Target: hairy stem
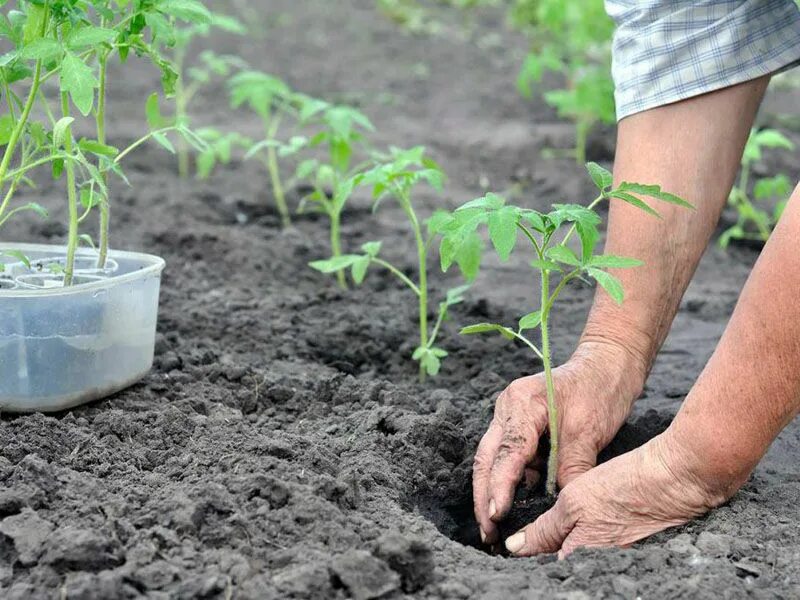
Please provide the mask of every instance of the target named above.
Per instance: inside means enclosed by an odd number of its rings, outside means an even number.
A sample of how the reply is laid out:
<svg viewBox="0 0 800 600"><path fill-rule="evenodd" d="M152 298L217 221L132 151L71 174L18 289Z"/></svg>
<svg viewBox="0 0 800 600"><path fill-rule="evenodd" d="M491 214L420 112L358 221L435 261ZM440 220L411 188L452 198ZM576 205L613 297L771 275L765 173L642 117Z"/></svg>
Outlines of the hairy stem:
<svg viewBox="0 0 800 600"><path fill-rule="evenodd" d="M340 257L342 255L340 234L340 212L333 210L330 215L330 235L332 256L336 258ZM345 274L345 270L341 268L336 274L338 283L341 289L346 290L348 287Z"/></svg>
<svg viewBox="0 0 800 600"><path fill-rule="evenodd" d="M287 227L291 225L291 217L286 202L280 175L277 157L277 151L275 147L271 146L267 148L267 155L266 164L270 177L276 204L279 213L281 217L283 227ZM267 133L267 138L272 141L277 134L280 123L280 118L275 117L268 128Z"/></svg>
<svg viewBox="0 0 800 600"><path fill-rule="evenodd" d="M96 130L98 143L106 145L106 109L107 65L108 57L107 53L102 52L99 57L99 79L98 102L96 114ZM99 253L97 261L97 268L102 269L106 266L109 244L109 232L110 212L109 201L106 196L100 204L99 239ZM101 176L107 188L108 177L106 173L101 172Z"/></svg>
<svg viewBox="0 0 800 600"><path fill-rule="evenodd" d="M396 267L390 263L382 259L374 257L370 261L386 269L396 276L401 281L406 285L419 297L420 295L420 288Z"/></svg>
<svg viewBox="0 0 800 600"><path fill-rule="evenodd" d="M549 272L544 270L541 273L542 290L541 295L542 316L541 325L542 346L541 350L545 376L550 440L550 452L548 460L547 472L546 491L548 495L554 497L556 493L558 462L558 450L559 446L558 435L558 417L552 373L552 362L549 337L549 310L545 310L548 304L550 295L550 285Z"/></svg>
<svg viewBox="0 0 800 600"><path fill-rule="evenodd" d="M66 266L65 270L64 287L71 286L73 282L74 272L74 262L79 240L78 230L79 226L78 204L74 164L70 161L65 161L65 168L67 175L67 185L68 203L69 223ZM64 140L65 152L72 154L72 129L71 125L66 128ZM68 93L62 92L61 99L62 117L70 117Z"/></svg>

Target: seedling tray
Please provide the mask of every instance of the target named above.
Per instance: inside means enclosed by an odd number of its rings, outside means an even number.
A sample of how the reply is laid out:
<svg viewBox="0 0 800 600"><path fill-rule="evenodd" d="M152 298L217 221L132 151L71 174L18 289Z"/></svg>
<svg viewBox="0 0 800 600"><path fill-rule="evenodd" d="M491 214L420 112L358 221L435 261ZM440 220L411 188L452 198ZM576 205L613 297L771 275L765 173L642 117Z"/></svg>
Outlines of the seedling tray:
<svg viewBox="0 0 800 600"><path fill-rule="evenodd" d="M87 249L78 250L75 275L76 285L66 288L58 284L59 276L47 271L48 264L57 264L66 253L65 247L25 244L0 244L0 250L19 250L31 260L31 269L9 257L0 258L5 267L0 289L0 410L7 412L52 412L64 410L111 395L137 382L150 371L153 359L161 273L165 265L163 259L148 254L114 251L110 252L109 268L99 271L91 266L95 253Z"/></svg>

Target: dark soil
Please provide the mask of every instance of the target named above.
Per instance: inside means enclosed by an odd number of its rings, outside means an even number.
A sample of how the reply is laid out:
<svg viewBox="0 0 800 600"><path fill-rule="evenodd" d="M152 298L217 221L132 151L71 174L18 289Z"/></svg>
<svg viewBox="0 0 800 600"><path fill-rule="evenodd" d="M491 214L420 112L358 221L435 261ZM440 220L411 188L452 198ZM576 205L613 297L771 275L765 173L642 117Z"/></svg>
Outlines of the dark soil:
<svg viewBox="0 0 800 600"><path fill-rule="evenodd" d="M800 426L787 427L742 492L708 517L623 550L581 551L561 563L550 557L507 559L478 549L470 502L470 465L477 442L489 421L495 396L511 379L537 370L525 351L498 340L458 338L456 325L489 318L510 321L523 312L535 291L524 264L490 265L446 329L443 343L450 354L438 379L420 386L408 357L414 346L415 310L407 292L383 272L372 272L363 288L346 293L304 265L326 255L326 222L306 217L282 232L270 207L265 177L254 164L235 164L205 183L177 181L174 163L159 149L147 148L127 165L134 189L116 186L114 213L117 247L154 252L167 258L155 367L147 380L107 400L62 414L3 417L0 427L0 597L9 599L242 598L566 598L787 598L800 596L800 530L798 526ZM470 25L452 17L437 36L409 37L375 12L371 0L273 0L264 14L252 3L238 2L258 36L251 40L213 38L217 50L240 53L255 66L281 75L306 93L360 105L378 125L377 141L399 145L426 144L450 174L445 200L424 192L418 201L425 212L441 201L451 205L481 194L482 185L501 190L519 182L531 207L588 197L587 179L574 163L537 159L541 147L569 145L571 130L540 103L522 101L514 90L514 75L523 41L503 34L501 17L489 11ZM708 250L632 419L607 453L614 455L643 443L666 426L715 346L757 253L749 248ZM413 269L413 247L400 213L388 204L372 218L366 198L358 198L345 218L344 237L351 249L370 239L384 239L387 254L406 269ZM116 82L111 95L112 134L119 145L137 134L146 93L159 77L143 65ZM572 286L556 319L554 341L560 361L572 351L591 300L591 288ZM255 119L227 116L223 89L215 88L202 95L195 109L202 123L253 129ZM64 227L22 219L3 234L8 239L61 243ZM543 508L539 496L522 493L507 530L529 523ZM607 161L613 153L612 132L599 131L591 144L592 159ZM35 194L58 215L63 191L44 179ZM766 106L796 105L797 93L784 91ZM434 276L436 294L442 294L449 280ZM800 164L779 164L797 178Z"/></svg>

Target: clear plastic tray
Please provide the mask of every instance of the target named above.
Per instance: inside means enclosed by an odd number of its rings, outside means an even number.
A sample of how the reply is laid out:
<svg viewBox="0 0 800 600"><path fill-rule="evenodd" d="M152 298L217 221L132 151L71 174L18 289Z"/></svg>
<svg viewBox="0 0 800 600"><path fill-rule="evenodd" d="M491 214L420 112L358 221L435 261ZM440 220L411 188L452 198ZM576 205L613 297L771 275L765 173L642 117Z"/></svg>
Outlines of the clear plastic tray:
<svg viewBox="0 0 800 600"><path fill-rule="evenodd" d="M161 273L165 265L163 259L152 255L115 251L110 252L109 268L102 273L91 267L92 250L79 249L77 265L87 265L85 272L76 271L77 285L65 288L57 284L58 277L47 272L37 273L36 261L57 263L65 253L65 248L56 246L1 243L0 250L20 250L33 262L33 272L13 258L0 256L6 272L0 273L0 412L59 411L108 396L137 382L150 371L153 359Z"/></svg>

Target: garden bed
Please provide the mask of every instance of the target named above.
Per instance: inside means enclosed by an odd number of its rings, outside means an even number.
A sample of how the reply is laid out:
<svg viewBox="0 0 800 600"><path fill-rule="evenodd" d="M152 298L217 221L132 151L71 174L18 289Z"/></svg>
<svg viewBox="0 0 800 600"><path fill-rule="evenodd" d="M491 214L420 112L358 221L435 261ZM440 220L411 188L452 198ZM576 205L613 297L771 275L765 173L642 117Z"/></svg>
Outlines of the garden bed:
<svg viewBox="0 0 800 600"><path fill-rule="evenodd" d="M512 379L538 369L525 350L494 339L458 338L456 325L486 320L512 322L534 292L525 265L486 265L492 276L478 281L447 327L441 345L451 353L439 377L420 386L413 362L415 315L406 291L388 276L375 274L358 290L346 292L305 265L326 255L326 223L308 216L281 232L261 173L254 165L234 164L206 183L181 183L160 149L134 157L128 168L136 192L116 186L113 196L117 247L148 250L166 258L155 368L145 381L111 399L55 416L3 416L0 426L0 595L5 598L369 598L401 596L428 598L600 597L776 597L800 593L800 530L798 526L800 425L789 426L739 495L708 517L623 550L580 551L563 563L550 558L508 559L477 548L477 531L471 516L470 467L475 447L490 418L494 396ZM522 101L513 90L517 42L477 43L500 31L489 16L465 35L460 25L431 38L408 38L374 12L369 0L336 3L278 1L264 20L264 38L240 44L220 38L219 50L240 52L252 65L284 76L296 88L318 96L358 103L378 126L378 141L399 145L426 144L452 180L444 198L423 197L428 210L438 201L453 206L481 193L482 182L497 190L523 183L523 201L540 210L560 200L579 201L589 190L582 169L567 161L549 162L536 158L543 146L568 142L572 130L539 104ZM667 425L718 340L757 252L751 248L708 251L632 418L608 452L614 454L639 445ZM351 249L370 239L384 239L387 256L406 269L416 260L399 213L389 207L372 217L367 198L357 198L344 217L343 236ZM594 291L581 283L571 287L555 320L557 360L564 360L575 343ZM131 76L112 85L115 129L134 140L147 82ZM51 243L63 241L62 229L24 218L5 230L6 239ZM224 91L219 88L201 98L200 118L224 123ZM590 145L590 159L607 161L613 148L609 132L600 132ZM44 180L38 193L56 207L60 189ZM522 498L520 506L535 514L537 502ZM800 163L786 166L796 178ZM530 516L520 508L517 525Z"/></svg>

